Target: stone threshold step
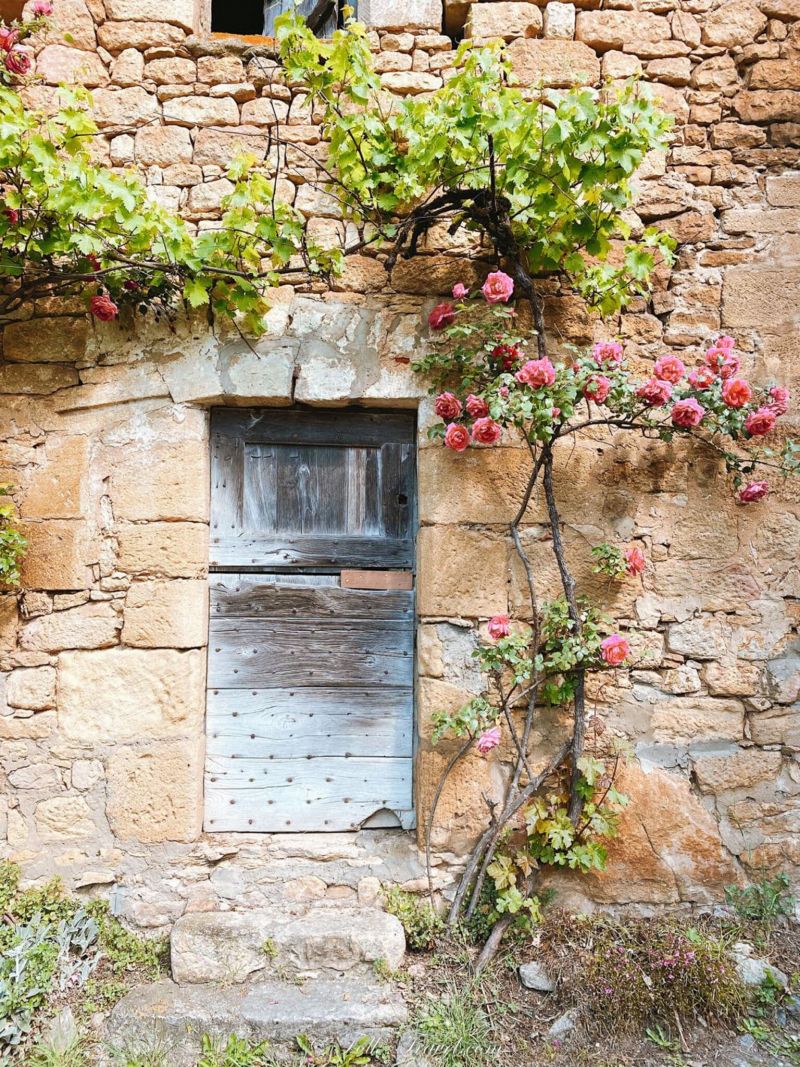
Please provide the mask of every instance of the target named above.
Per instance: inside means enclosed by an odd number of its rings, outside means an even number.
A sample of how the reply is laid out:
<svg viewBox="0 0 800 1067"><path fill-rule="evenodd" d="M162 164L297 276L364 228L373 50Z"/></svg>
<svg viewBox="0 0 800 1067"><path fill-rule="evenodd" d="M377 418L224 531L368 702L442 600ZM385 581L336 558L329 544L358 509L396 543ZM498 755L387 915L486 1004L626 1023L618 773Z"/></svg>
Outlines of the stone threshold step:
<svg viewBox="0 0 800 1067"><path fill-rule="evenodd" d="M192 913L183 916L175 923L171 936L171 957L172 977L179 985L214 982L226 984L243 982L253 977L322 977L354 972L371 973L374 962L382 959L390 970L397 970L404 959L405 945L404 931L397 918L375 908L340 907L335 909L310 907L301 914L286 913L279 910L265 911Z"/></svg>
<svg viewBox="0 0 800 1067"><path fill-rule="evenodd" d="M335 1042L346 1048L362 1035L381 1043L396 1037L395 1030L407 1023L407 1008L401 994L390 984L370 978L314 979L299 985L276 980L232 987L204 985L181 986L167 980L136 987L114 1007L107 1025L107 1041L110 1049L123 1051L128 1055L155 1049L165 1053L170 1067L194 1067L205 1033L224 1042L231 1033L255 1042L267 1040L277 1052L293 1049L297 1035L306 1034L316 1047Z"/></svg>

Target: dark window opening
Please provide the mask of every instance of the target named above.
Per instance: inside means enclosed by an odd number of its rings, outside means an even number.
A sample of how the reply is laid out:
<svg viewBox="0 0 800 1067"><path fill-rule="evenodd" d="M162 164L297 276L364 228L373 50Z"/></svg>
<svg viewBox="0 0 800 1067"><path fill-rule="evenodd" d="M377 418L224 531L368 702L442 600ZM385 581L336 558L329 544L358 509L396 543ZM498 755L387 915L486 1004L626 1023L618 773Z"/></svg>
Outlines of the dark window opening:
<svg viewBox="0 0 800 1067"><path fill-rule="evenodd" d="M260 35L274 36L275 18L284 11L289 10L296 5L293 0L212 0L212 32L236 34L242 36ZM303 0L297 6L298 12L305 17L310 28L320 37L329 37L342 21L340 0Z"/></svg>

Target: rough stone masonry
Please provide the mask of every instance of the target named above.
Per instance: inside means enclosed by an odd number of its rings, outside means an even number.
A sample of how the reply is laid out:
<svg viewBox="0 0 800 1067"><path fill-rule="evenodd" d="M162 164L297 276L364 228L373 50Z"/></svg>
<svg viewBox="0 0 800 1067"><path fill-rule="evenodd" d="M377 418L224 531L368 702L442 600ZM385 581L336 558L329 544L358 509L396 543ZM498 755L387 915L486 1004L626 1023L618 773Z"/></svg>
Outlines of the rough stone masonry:
<svg viewBox="0 0 800 1067"><path fill-rule="evenodd" d="M32 878L59 873L71 888L111 893L117 911L142 927L164 927L186 912L330 897L375 902L381 881L421 888L423 869L413 837L395 831L332 835L203 835L202 820L209 489L208 409L217 404L391 405L420 408L418 580L418 803L421 823L446 752L429 746L431 711L463 702L479 685L470 657L480 620L524 603L504 530L520 493L525 456L509 447L454 456L425 440L429 406L406 361L421 350L424 312L457 281L474 282L483 266L465 261L469 243L433 230L417 258L388 271L380 254L352 255L334 294L285 285L276 291L268 335L253 352L234 335L212 334L201 322L89 324L81 308L41 308L5 328L0 376L0 481L12 481L30 545L20 594L0 593L0 831L4 851ZM719 467L691 450L668 458L663 445L585 440L567 460L566 535L582 586L640 632L638 669L591 693L610 725L628 735L640 761L624 775L631 801L605 875L561 883L566 893L614 903L673 904L716 900L725 884L762 867L800 869L800 496L787 486L751 510L734 506ZM369 5L370 39L385 88L400 95L432 91L453 73L454 45L442 28L506 40L522 86L593 85L639 73L678 120L672 149L645 161L633 220L664 227L681 242L677 265L659 275L655 296L604 327L574 298L549 290L547 310L553 345L584 344L616 332L642 368L670 349L691 360L718 331L737 336L746 373L800 390L800 5L797 0L593 0L548 3L403 0ZM30 105L49 108L58 82L77 81L93 89L99 156L112 168L138 167L156 198L201 227L212 225L229 185L224 168L241 147L266 160L269 125L280 119L289 149L278 192L309 216L318 237L339 241L346 230L334 203L309 184L326 151L310 113L287 113L280 85L270 86L270 48L207 35L208 13L191 0L55 0L55 24L39 48ZM503 763L474 755L445 792L433 831L436 884L444 887L482 823ZM641 583L606 589L591 572L590 543L643 537L652 564ZM556 579L540 512L532 508L525 534L545 584ZM561 728L555 716L536 740L549 743Z"/></svg>

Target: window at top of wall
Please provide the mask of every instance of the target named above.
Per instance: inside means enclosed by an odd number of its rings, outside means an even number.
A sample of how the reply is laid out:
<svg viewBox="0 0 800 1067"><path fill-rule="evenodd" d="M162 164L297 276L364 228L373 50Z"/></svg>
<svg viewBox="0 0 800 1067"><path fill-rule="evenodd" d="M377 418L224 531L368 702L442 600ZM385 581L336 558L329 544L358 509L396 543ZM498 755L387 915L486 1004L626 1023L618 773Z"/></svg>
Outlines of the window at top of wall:
<svg viewBox="0 0 800 1067"><path fill-rule="evenodd" d="M295 7L295 0L212 0L211 30L215 33L225 33L243 36L274 36L275 19L280 14ZM320 37L329 37L341 22L341 10L344 4L339 0L303 0L297 6L298 12L305 17L310 28Z"/></svg>

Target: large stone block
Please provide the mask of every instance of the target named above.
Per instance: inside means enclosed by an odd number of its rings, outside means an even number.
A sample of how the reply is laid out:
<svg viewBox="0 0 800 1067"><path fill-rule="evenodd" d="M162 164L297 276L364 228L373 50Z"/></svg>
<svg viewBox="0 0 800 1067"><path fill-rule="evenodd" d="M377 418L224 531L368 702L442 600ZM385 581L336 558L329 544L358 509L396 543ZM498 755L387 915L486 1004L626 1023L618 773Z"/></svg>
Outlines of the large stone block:
<svg viewBox="0 0 800 1067"><path fill-rule="evenodd" d="M21 647L29 650L54 652L69 649L96 649L108 647L117 643L122 623L121 616L111 602L90 602L70 610L58 611L35 619L23 627L20 638Z"/></svg>
<svg viewBox="0 0 800 1067"><path fill-rule="evenodd" d="M98 28L98 43L113 55L130 48L142 51L149 48L175 48L184 38L184 32L174 25L164 22L108 21Z"/></svg>
<svg viewBox="0 0 800 1067"><path fill-rule="evenodd" d="M190 32L197 28L199 11L197 0L106 0L106 9L107 17L112 20L127 20L144 22L159 21L176 25Z"/></svg>
<svg viewBox="0 0 800 1067"><path fill-rule="evenodd" d="M253 132L246 133L241 129L231 132L202 128L197 131L194 147L194 162L200 166L212 165L217 166L227 166L237 153L241 152L253 155L260 162L265 159L268 144L268 140L263 133ZM188 138L188 132L176 127L184 132Z"/></svg>
<svg viewBox="0 0 800 1067"><path fill-rule="evenodd" d="M146 843L168 841L187 842L198 838L202 828L203 745L201 738L153 744L149 742L142 747L118 746L109 759L107 770L108 798L106 812L112 830L119 838L133 838Z"/></svg>
<svg viewBox="0 0 800 1067"><path fill-rule="evenodd" d="M766 192L768 202L773 205L787 207L800 207L800 173L796 173L768 176L766 180ZM800 87L800 61L798 65L799 73L798 82Z"/></svg>
<svg viewBox="0 0 800 1067"><path fill-rule="evenodd" d="M546 87L560 88L575 85L596 85L600 79L600 62L592 49L578 41L540 40L518 39L509 46L508 55L516 75L523 86L535 86L541 83Z"/></svg>
<svg viewBox="0 0 800 1067"><path fill-rule="evenodd" d="M147 648L197 648L207 645L208 629L208 583L203 580L182 580L174 581L152 580L134 583L128 593L125 606L123 640L126 645Z"/></svg>
<svg viewBox="0 0 800 1067"><path fill-rule="evenodd" d="M148 93L141 86L116 89L99 89L93 95L93 116L99 128L145 126L159 119L160 111L156 97Z"/></svg>
<svg viewBox="0 0 800 1067"><path fill-rule="evenodd" d="M65 841L78 840L93 836L98 830L92 819L90 809L82 797L68 796L54 798L43 801L36 807L35 814L36 827L41 838L46 841Z"/></svg>
<svg viewBox="0 0 800 1067"><path fill-rule="evenodd" d="M748 0L732 0L704 16L703 25L703 40L705 44L731 48L752 43L767 25L767 18L759 8Z"/></svg>
<svg viewBox="0 0 800 1067"><path fill-rule="evenodd" d="M136 161L143 166L166 166L171 164L191 161L193 152L191 136L188 128L177 126L148 126L136 131L134 149Z"/></svg>
<svg viewBox="0 0 800 1067"><path fill-rule="evenodd" d="M737 740L742 737L744 725L744 706L739 700L703 697L690 695L672 698L663 697L653 705L650 722L650 733L656 742L684 745L705 741L728 740Z"/></svg>
<svg viewBox="0 0 800 1067"><path fill-rule="evenodd" d="M237 125L239 121L239 109L235 101L230 97L185 96L166 101L163 107L165 121L189 127L223 125Z"/></svg>
<svg viewBox="0 0 800 1067"><path fill-rule="evenodd" d="M408 260L400 259L392 271L391 280L393 288L399 292L429 296L433 294L450 295L453 286L459 281L471 288L478 283L480 279L476 265L471 261L443 255L416 257Z"/></svg>
<svg viewBox="0 0 800 1067"><path fill-rule="evenodd" d="M78 590L86 588L92 581L91 563L96 560L96 554L92 550L86 524L80 520L51 520L42 522L29 522L24 524L23 533L29 543L22 567L22 585L28 589Z"/></svg>
<svg viewBox="0 0 800 1067"><path fill-rule="evenodd" d="M116 648L107 650L65 652L60 656L58 673L59 723L66 737L89 743L93 742L167 738L183 734L192 734L201 730L205 703L205 656L199 651L150 650Z"/></svg>
<svg viewBox="0 0 800 1067"><path fill-rule="evenodd" d="M749 748L730 753L705 756L694 761L695 776L701 791L713 793L750 789L759 785L769 783L773 788L782 764L781 752L762 751L757 748Z"/></svg>
<svg viewBox="0 0 800 1067"><path fill-rule="evenodd" d="M725 273L723 288L722 319L723 325L731 328L760 327L767 320L773 329L789 325L800 320L800 267L776 269L748 266L730 267ZM798 93L798 106L800 106L800 93Z"/></svg>
<svg viewBox="0 0 800 1067"><path fill-rule="evenodd" d="M746 122L776 122L780 121L795 122L800 111L800 91L790 90L754 90L740 92L734 99L734 106L738 115Z"/></svg>
<svg viewBox="0 0 800 1067"><path fill-rule="evenodd" d="M97 87L107 84L109 80L108 72L99 56L91 52L58 44L45 46L36 58L36 72L46 84L54 85L67 84L79 84L89 87Z"/></svg>
<svg viewBox="0 0 800 1067"><path fill-rule="evenodd" d="M459 455L443 447L421 448L418 459L419 481L419 510L421 523L450 523L508 524L519 509L530 472L530 456L525 448L472 448Z"/></svg>
<svg viewBox="0 0 800 1067"><path fill-rule="evenodd" d="M40 363L65 363L85 359L88 331L88 321L85 317L64 316L60 317L40 317L8 324L3 331L3 357L11 362ZM76 52L79 56L87 53Z"/></svg>
<svg viewBox="0 0 800 1067"><path fill-rule="evenodd" d="M583 11L578 14L576 22L576 38L591 48L602 52L611 49L615 49L636 52L637 45L662 43L669 40L671 36L670 25L666 18L652 13L620 10L606 10L602 11Z"/></svg>
<svg viewBox="0 0 800 1067"><path fill-rule="evenodd" d="M0 594L0 652L6 652L15 649L19 622L19 614L17 600L15 594Z"/></svg>
<svg viewBox="0 0 800 1067"><path fill-rule="evenodd" d="M364 7L359 9L359 17L363 19L367 26L378 29L406 31L416 29L434 29L439 30L442 24L443 11L442 0L409 0L400 7L388 0L366 0Z"/></svg>
<svg viewBox="0 0 800 1067"><path fill-rule="evenodd" d="M116 519L135 521L149 520L160 521L204 521L208 518L209 498L209 480L207 451L202 441L188 440L179 444L148 445L144 448L129 448L114 451L107 457L111 476L109 493L114 514Z"/></svg>
<svg viewBox="0 0 800 1067"><path fill-rule="evenodd" d="M506 539L489 533L450 526L434 526L421 529L418 536L418 608L420 615L452 617L489 617L507 609L508 554Z"/></svg>
<svg viewBox="0 0 800 1067"><path fill-rule="evenodd" d="M723 621L712 617L703 616L681 623L675 624L669 627L667 638L668 650L696 659L720 659L730 646L731 634L730 627Z"/></svg>
<svg viewBox="0 0 800 1067"><path fill-rule="evenodd" d="M96 48L95 21L84 0L59 0L54 6L52 19L45 32L44 39L47 44L58 43L67 43L72 47L90 51Z"/></svg>
<svg viewBox="0 0 800 1067"><path fill-rule="evenodd" d="M26 485L20 511L23 518L47 519L54 518L80 518L85 512L84 490L88 474L88 438L83 435L65 438L49 438L44 449L39 450L45 461L43 465L34 469L31 479Z"/></svg>
<svg viewBox="0 0 800 1067"><path fill-rule="evenodd" d="M541 34L543 20L541 11L534 4L512 0L496 0L490 3L475 3L471 5L465 31L469 37L476 39L499 38L509 41L517 37L535 37Z"/></svg>
<svg viewBox="0 0 800 1067"><path fill-rule="evenodd" d="M175 522L152 522L141 524L123 524L118 531L118 569L133 576L141 575L186 578L198 577L208 570L208 526L201 523Z"/></svg>
<svg viewBox="0 0 800 1067"><path fill-rule="evenodd" d="M10 706L35 711L40 711L55 707L56 701L56 670L48 665L34 668L20 668L10 672L6 685L6 700Z"/></svg>

